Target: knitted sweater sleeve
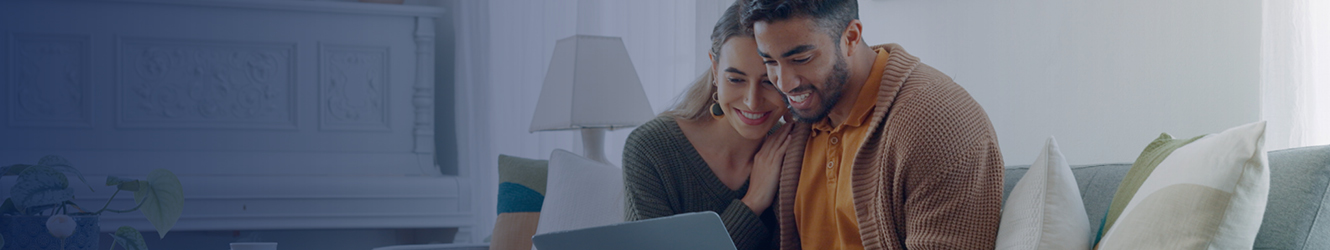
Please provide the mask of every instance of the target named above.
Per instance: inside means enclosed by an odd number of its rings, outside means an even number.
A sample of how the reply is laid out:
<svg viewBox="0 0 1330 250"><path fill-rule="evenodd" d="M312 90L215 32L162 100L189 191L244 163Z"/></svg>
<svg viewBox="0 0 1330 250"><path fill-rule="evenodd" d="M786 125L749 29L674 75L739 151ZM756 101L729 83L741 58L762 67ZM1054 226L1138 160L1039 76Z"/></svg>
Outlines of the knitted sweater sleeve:
<svg viewBox="0 0 1330 250"><path fill-rule="evenodd" d="M669 145L673 143L688 143L686 138L673 138L658 120L644 125L631 133L625 145L623 160L625 193L627 201L625 215L629 221L669 216L682 213L692 212L675 203L683 203L681 197L699 198L712 197L704 194L709 191L700 186L680 186L664 180L682 178L696 178L691 175L677 174L666 169L682 167L670 165L685 164L681 152L663 152L678 148ZM762 222L761 218L739 199L731 199L723 210L717 211L737 249L759 249L769 245L772 236L771 230Z"/></svg>
<svg viewBox="0 0 1330 250"><path fill-rule="evenodd" d="M895 139L909 141L892 150L902 167L899 183L903 184L905 244L907 249L993 249L1000 220L1003 173L1003 164L995 133L983 109L959 85L937 72L939 78L918 80L934 81L930 84L918 84L917 91L903 91L894 113L902 123L888 131L902 136ZM925 66L920 66L924 74L934 70Z"/></svg>
<svg viewBox="0 0 1330 250"><path fill-rule="evenodd" d="M632 221L668 216L675 214L670 198L672 192L667 189L658 168L660 158L654 151L659 148L658 145L652 145L656 138L651 134L659 134L652 131L650 122L631 133L625 145L623 156L624 180L626 204L625 220Z"/></svg>

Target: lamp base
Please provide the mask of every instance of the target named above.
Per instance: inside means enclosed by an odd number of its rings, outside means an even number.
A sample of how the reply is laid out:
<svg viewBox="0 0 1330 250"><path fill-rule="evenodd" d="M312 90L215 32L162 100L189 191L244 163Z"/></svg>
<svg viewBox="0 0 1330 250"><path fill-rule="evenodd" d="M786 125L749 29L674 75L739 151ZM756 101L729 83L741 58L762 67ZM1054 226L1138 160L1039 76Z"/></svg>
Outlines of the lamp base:
<svg viewBox="0 0 1330 250"><path fill-rule="evenodd" d="M583 154L586 158L608 164L615 165L609 162L604 153L604 137L606 128L584 128L580 130L582 138L583 146Z"/></svg>

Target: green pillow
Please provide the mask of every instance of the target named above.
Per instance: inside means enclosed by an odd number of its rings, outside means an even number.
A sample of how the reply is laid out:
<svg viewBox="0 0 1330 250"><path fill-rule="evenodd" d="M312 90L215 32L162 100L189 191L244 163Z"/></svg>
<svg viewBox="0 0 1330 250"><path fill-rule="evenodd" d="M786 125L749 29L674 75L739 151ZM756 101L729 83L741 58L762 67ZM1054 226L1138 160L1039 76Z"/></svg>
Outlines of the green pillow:
<svg viewBox="0 0 1330 250"><path fill-rule="evenodd" d="M1163 133L1147 146L1124 177L1115 194L1099 231L1096 235L1094 245L1097 245L1099 241L1112 226L1132 199L1139 188L1161 162L1175 150L1205 136L1204 135L1186 139L1175 139L1167 133Z"/></svg>
<svg viewBox="0 0 1330 250"><path fill-rule="evenodd" d="M548 160L541 160L529 159L504 155L499 155L498 161L499 169L499 182L497 212L500 214L514 212L539 212L543 203L546 187L548 171Z"/></svg>

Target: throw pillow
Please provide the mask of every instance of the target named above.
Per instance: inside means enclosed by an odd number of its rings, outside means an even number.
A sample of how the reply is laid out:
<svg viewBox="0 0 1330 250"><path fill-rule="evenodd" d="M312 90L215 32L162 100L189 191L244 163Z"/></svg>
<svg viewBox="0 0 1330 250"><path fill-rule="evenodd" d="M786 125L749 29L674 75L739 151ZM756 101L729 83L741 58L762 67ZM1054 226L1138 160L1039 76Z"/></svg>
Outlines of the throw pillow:
<svg viewBox="0 0 1330 250"><path fill-rule="evenodd" d="M1040 154L1023 177L1017 183L1011 192L1003 208L996 249L1089 249L1091 230L1076 179L1070 167L1060 151L1055 139L1050 136Z"/></svg>
<svg viewBox="0 0 1330 250"><path fill-rule="evenodd" d="M1206 135L1164 154L1137 189L1115 220L1107 225L1097 249L1251 249L1263 217L1268 195L1270 174L1263 146L1265 126L1264 121L1231 128L1217 134ZM1166 144L1175 142L1168 136L1162 136L1154 145L1162 140ZM1162 155L1158 152L1143 152L1142 157ZM1153 147L1146 150L1159 150L1166 147Z"/></svg>
<svg viewBox="0 0 1330 250"><path fill-rule="evenodd" d="M538 234L600 226L623 222L625 203L622 169L616 166L592 160L564 150L557 149L551 154L549 168L548 194L542 207L542 212L537 229Z"/></svg>
<svg viewBox="0 0 1330 250"><path fill-rule="evenodd" d="M1107 231L1111 228L1143 182L1152 173L1159 163L1175 150L1203 137L1199 136L1187 139L1175 139L1167 133L1162 133L1159 137L1146 146L1122 180L1116 191L1104 218L1096 235L1095 244L1099 242Z"/></svg>
<svg viewBox="0 0 1330 250"><path fill-rule="evenodd" d="M531 237L535 234L545 196L548 168L548 161L529 159L504 155L500 155L498 159L499 173L498 217L491 237L491 249L500 250L528 250L532 248Z"/></svg>

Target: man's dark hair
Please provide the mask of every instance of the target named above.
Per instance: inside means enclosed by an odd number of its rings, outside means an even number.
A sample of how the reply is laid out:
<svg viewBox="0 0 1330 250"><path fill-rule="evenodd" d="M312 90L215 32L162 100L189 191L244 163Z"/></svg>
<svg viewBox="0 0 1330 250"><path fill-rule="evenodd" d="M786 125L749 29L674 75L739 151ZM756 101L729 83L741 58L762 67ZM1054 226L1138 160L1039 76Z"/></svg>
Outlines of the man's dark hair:
<svg viewBox="0 0 1330 250"><path fill-rule="evenodd" d="M771 22L788 20L794 18L810 17L820 29L829 34L833 40L838 40L844 30L852 20L859 19L857 0L752 0L747 5L742 19L745 26L751 28L754 22Z"/></svg>

